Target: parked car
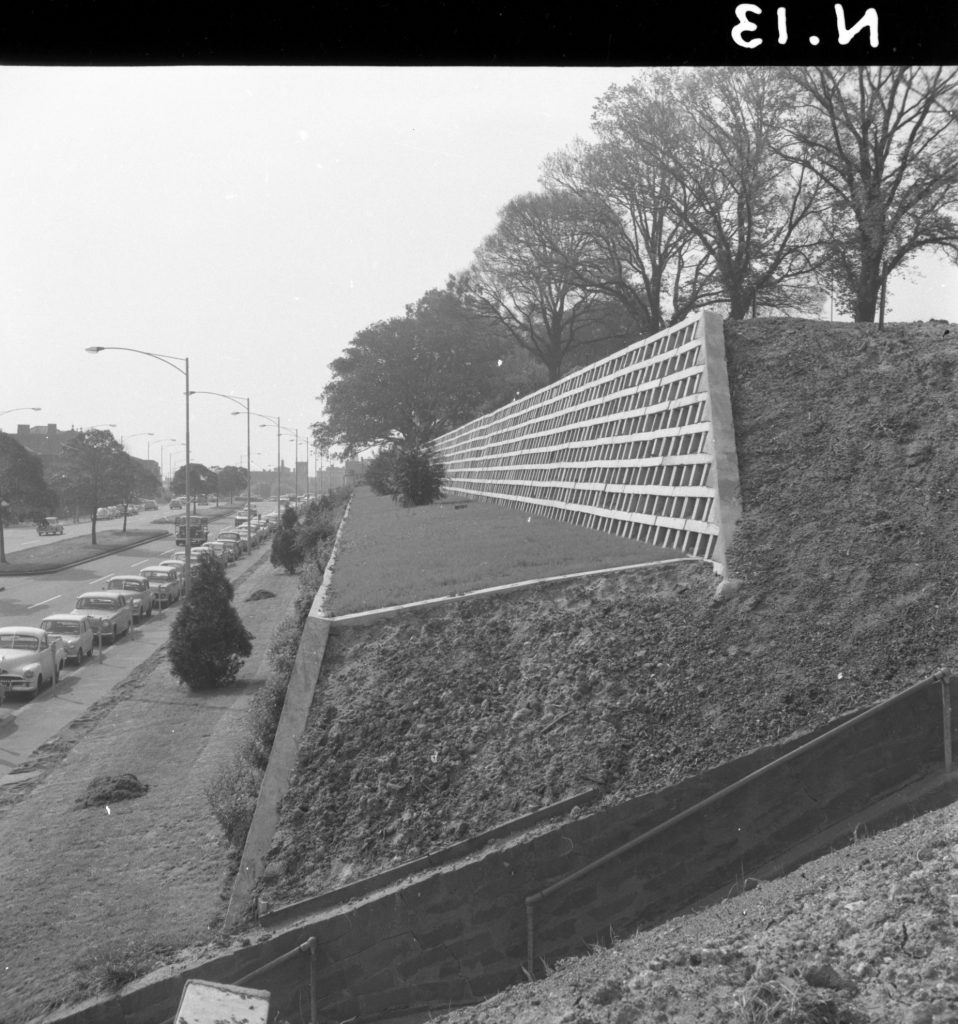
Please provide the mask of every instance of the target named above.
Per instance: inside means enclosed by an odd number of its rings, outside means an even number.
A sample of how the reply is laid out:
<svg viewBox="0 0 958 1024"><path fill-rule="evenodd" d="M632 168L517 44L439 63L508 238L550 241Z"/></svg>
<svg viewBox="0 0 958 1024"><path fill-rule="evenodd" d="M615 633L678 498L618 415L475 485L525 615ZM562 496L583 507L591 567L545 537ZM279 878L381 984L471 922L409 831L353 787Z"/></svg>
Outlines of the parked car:
<svg viewBox="0 0 958 1024"><path fill-rule="evenodd" d="M156 564L161 568L174 568L178 574L180 579L181 587L185 585L186 574L185 555L179 559L167 559L161 560ZM196 570L197 562L194 558L193 563L193 570L190 576L196 576Z"/></svg>
<svg viewBox="0 0 958 1024"><path fill-rule="evenodd" d="M175 498L169 502L169 509L174 510L179 510L183 508L183 500Z"/></svg>
<svg viewBox="0 0 958 1024"><path fill-rule="evenodd" d="M45 684L54 684L65 662L65 657L61 642L41 628L21 626L0 627L0 685L8 692L35 696Z"/></svg>
<svg viewBox="0 0 958 1024"><path fill-rule="evenodd" d="M133 615L137 622L141 622L144 617L152 616L153 595L148 580L140 574L116 575L107 581L106 590L122 590L128 597Z"/></svg>
<svg viewBox="0 0 958 1024"><path fill-rule="evenodd" d="M39 536L52 535L62 535L64 532L64 526L56 517L46 517L37 525L37 532Z"/></svg>
<svg viewBox="0 0 958 1024"><path fill-rule="evenodd" d="M98 623L103 636L108 637L115 643L118 638L129 633L133 623L133 616L131 604L125 593L118 590L104 590L83 593L77 597L74 611L88 615Z"/></svg>
<svg viewBox="0 0 958 1024"><path fill-rule="evenodd" d="M156 501L151 499L148 499L143 501L142 508L145 511L158 511L158 505Z"/></svg>
<svg viewBox="0 0 958 1024"><path fill-rule="evenodd" d="M245 528L241 529L230 529L222 531L217 535L216 539L223 541L236 541L239 545L240 553L246 553L249 549L249 545Z"/></svg>
<svg viewBox="0 0 958 1024"><path fill-rule="evenodd" d="M45 630L49 636L57 638L62 644L65 659L75 661L77 665L82 664L83 658L92 655L96 634L96 624L89 615L73 612L47 617L40 624L40 629Z"/></svg>
<svg viewBox="0 0 958 1024"><path fill-rule="evenodd" d="M225 566L236 560L234 553L225 543L217 541L208 541L194 550L209 552L214 559Z"/></svg>
<svg viewBox="0 0 958 1024"><path fill-rule="evenodd" d="M179 600L182 590L182 579L179 569L171 566L157 565L143 567L139 574L147 580L152 594L153 603L162 609Z"/></svg>

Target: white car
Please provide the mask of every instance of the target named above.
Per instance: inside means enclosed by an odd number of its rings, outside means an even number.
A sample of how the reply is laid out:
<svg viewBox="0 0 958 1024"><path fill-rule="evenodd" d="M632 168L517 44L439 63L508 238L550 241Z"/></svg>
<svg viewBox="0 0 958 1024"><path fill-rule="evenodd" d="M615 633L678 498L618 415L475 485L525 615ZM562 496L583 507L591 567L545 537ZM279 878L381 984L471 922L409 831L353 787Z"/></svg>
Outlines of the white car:
<svg viewBox="0 0 958 1024"><path fill-rule="evenodd" d="M124 592L130 602L132 613L137 622L142 622L143 618L152 616L153 594L148 580L141 575L135 574L117 575L107 581L105 589L110 590L116 590Z"/></svg>
<svg viewBox="0 0 958 1024"><path fill-rule="evenodd" d="M132 607L125 593L119 590L103 590L83 593L77 597L74 611L88 616L93 619L101 635L110 637L114 644L118 638L129 633L132 627L133 617Z"/></svg>
<svg viewBox="0 0 958 1024"><path fill-rule="evenodd" d="M85 657L92 655L96 636L96 624L88 615L77 613L66 613L45 618L40 624L40 629L45 630L50 637L56 638L61 642L65 659L73 659L79 666Z"/></svg>
<svg viewBox="0 0 958 1024"><path fill-rule="evenodd" d="M35 696L45 684L54 684L65 662L65 656L60 641L41 628L20 626L0 627L0 686L10 692Z"/></svg>
<svg viewBox="0 0 958 1024"><path fill-rule="evenodd" d="M140 575L147 580L151 590L154 604L158 604L161 609L178 600L181 594L182 586L182 579L179 571L180 563L175 566L161 564L143 567L140 571Z"/></svg>

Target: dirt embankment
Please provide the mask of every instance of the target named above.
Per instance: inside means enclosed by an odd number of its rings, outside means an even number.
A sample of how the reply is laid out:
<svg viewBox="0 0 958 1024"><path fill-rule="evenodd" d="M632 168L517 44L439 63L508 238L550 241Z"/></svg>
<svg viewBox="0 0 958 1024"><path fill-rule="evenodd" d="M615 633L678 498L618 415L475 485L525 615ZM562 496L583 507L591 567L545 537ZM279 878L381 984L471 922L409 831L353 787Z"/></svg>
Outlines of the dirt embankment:
<svg viewBox="0 0 958 1024"><path fill-rule="evenodd" d="M349 640L334 640L263 889L275 903L312 893L420 854L599 782L610 800L661 786L895 692L944 664L954 664L958 634L958 422L956 330L941 324L877 327L780 319L725 325L744 510L729 566L743 586L729 602L714 601L715 580L708 567L679 566L655 574L583 582L440 612L421 622L385 625Z"/></svg>

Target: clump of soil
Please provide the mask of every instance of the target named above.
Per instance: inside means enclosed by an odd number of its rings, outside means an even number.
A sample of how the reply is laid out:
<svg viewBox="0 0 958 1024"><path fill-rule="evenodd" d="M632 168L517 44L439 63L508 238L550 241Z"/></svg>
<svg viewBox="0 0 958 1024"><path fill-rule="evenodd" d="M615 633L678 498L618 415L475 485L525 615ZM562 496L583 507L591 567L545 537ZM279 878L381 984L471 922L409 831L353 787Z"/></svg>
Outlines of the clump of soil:
<svg viewBox="0 0 958 1024"><path fill-rule="evenodd" d="M97 776L89 783L85 795L75 801L82 807L103 806L143 796L149 789L149 785L141 782L132 772L116 775L103 775Z"/></svg>
<svg viewBox="0 0 958 1024"><path fill-rule="evenodd" d="M246 598L246 601L257 601L272 598L276 596L273 592L265 589L257 589Z"/></svg>
<svg viewBox="0 0 958 1024"><path fill-rule="evenodd" d="M596 784L604 786L608 802L662 787L896 693L958 656L958 393L955 330L939 324L875 326L780 319L725 325L744 515L729 556L730 571L742 584L728 600L717 601L711 567L690 563L647 574L613 576L451 608L422 620L378 626L348 640L333 636L272 853L273 868L263 885L273 903L298 898L424 853Z"/></svg>

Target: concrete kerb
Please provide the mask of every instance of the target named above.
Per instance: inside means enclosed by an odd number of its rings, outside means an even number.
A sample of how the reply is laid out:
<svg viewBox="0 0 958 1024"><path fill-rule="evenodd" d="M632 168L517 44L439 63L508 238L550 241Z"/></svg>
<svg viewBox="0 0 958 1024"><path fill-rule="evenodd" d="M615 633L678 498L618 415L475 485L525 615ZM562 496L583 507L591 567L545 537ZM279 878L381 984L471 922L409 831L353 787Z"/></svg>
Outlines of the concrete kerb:
<svg viewBox="0 0 958 1024"><path fill-rule="evenodd" d="M127 544L109 548L82 558L67 562L45 563L41 568L23 568L19 567L0 569L0 578L7 576L33 576L53 573L91 562L110 554L122 552L170 535L170 531L166 530L160 532L156 532Z"/></svg>
<svg viewBox="0 0 958 1024"><path fill-rule="evenodd" d="M712 565L712 560L688 556L591 570L550 577L537 578L404 604L337 616L324 616L324 621L328 622L333 633L385 620L415 614L455 603L480 599L491 596L499 596L549 585L565 583L597 576L659 568L663 566L695 562Z"/></svg>

